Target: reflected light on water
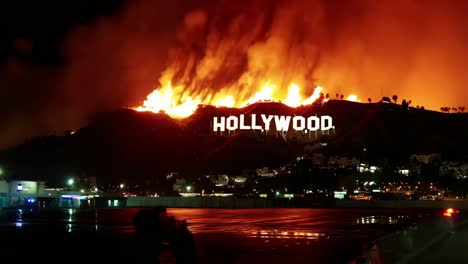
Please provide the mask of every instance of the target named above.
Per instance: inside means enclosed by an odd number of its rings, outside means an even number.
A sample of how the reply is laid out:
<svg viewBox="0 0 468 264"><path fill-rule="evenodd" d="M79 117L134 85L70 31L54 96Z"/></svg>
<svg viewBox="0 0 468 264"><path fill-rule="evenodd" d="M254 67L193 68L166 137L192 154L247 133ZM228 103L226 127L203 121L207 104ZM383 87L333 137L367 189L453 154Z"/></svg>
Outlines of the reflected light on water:
<svg viewBox="0 0 468 264"><path fill-rule="evenodd" d="M23 211L22 209L18 209L17 215L16 216L16 220L15 224L16 228L22 228L23 226Z"/></svg>
<svg viewBox="0 0 468 264"><path fill-rule="evenodd" d="M256 238L279 239L304 239L315 240L327 238L329 237L326 234L322 233L312 232L304 230L288 231L271 230L261 229L262 230L257 230L246 232L245 233L248 237L252 238Z"/></svg>
<svg viewBox="0 0 468 264"><path fill-rule="evenodd" d="M69 223L67 225L67 230L68 232L72 232L72 224L71 224L73 221L74 210L73 209L69 209L68 212L69 216L67 220L68 220Z"/></svg>
<svg viewBox="0 0 468 264"><path fill-rule="evenodd" d="M406 223L409 218L409 216L400 216L402 215L394 217L390 216L366 216L360 217L356 219L356 224L389 224Z"/></svg>

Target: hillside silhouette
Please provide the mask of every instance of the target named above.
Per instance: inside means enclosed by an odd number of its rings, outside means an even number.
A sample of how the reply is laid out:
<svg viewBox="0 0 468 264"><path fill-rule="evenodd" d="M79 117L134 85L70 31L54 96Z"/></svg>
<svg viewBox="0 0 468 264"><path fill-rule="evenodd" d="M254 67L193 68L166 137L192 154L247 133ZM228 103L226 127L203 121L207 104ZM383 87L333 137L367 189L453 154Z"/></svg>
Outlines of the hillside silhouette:
<svg viewBox="0 0 468 264"><path fill-rule="evenodd" d="M264 102L253 104L241 109L200 106L194 114L182 120L174 119L163 113L138 112L130 109L122 109L102 115L74 133L63 136L38 137L2 152L0 158L10 173L10 177L21 178L41 179L58 184L63 180L64 175L79 175L96 176L101 183L112 184L125 180L137 184L142 182L153 185L164 185L166 173L175 171L189 178L208 172L241 173L243 169L252 169L267 166L276 166L292 161L299 155L303 155L305 147L316 146L318 142L327 142L314 150L328 155L341 155L361 157L364 148L371 159L384 158L397 161L407 160L409 155L417 153L440 153L448 158L459 158L466 157L468 153L468 114L446 114L413 108L403 109L400 105L385 103L357 103L346 101L331 100L326 103L292 108L280 103ZM296 115L329 115L333 117L333 123L336 129L329 136L308 138L300 133L291 132L286 138L273 134L265 135L257 132L245 131L228 135L212 135L210 124L214 116L226 116L253 113L257 114Z"/></svg>

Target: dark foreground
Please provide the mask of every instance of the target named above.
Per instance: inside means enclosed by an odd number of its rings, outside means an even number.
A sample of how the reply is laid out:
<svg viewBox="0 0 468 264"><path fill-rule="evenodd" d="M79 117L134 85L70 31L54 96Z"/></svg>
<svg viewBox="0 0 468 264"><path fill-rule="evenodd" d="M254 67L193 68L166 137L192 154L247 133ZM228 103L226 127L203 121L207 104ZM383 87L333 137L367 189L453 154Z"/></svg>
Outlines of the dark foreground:
<svg viewBox="0 0 468 264"><path fill-rule="evenodd" d="M235 210L213 209L169 209L168 214L180 219L187 219L190 230L195 234L198 263L344 263L361 253L364 245L422 219L431 217L437 212L426 210L357 209L239 209ZM34 212L27 210L11 210L0 214L0 230L2 259L20 263L34 262L43 263L134 263L135 246L132 219L138 208L129 209L83 210L71 210ZM161 258L161 263L175 263L168 250Z"/></svg>

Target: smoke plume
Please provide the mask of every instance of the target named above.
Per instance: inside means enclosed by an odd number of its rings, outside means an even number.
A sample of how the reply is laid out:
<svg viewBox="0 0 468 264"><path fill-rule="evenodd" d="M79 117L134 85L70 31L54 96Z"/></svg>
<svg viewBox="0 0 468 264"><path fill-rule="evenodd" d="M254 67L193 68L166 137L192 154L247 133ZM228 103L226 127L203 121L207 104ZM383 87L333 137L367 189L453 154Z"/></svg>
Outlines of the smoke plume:
<svg viewBox="0 0 468 264"><path fill-rule="evenodd" d="M442 106L462 106L468 103L467 95L468 75L464 73L468 65L466 46L468 39L467 19L468 5L467 1L409 0L351 0L347 1L331 0L309 1L305 0L211 1L131 1L109 16L99 17L91 22L74 26L64 36L61 48L65 63L59 67L42 67L11 59L1 67L2 85L1 97L4 102L0 130L0 147L17 143L26 137L83 126L94 115L120 107L141 105L147 94L170 81L179 86L180 98L197 95L215 97L217 92L231 93L241 100L247 98L268 80L278 84L280 93L285 94L289 83L294 82L303 87L303 92L308 95L316 85L321 85L330 93L357 93L364 102L369 97L378 102L382 96L397 95L425 108L438 110Z"/></svg>

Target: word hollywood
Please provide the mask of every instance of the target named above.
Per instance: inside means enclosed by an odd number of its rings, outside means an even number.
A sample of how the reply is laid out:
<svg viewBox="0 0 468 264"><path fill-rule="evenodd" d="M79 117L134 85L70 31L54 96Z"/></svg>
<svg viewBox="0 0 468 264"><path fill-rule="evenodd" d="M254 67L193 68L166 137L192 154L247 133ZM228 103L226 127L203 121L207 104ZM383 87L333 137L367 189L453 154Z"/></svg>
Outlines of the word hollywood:
<svg viewBox="0 0 468 264"><path fill-rule="evenodd" d="M273 123L278 132L287 132L291 126L294 131L312 132L318 130L325 131L335 128L332 123L332 118L329 116L323 116L319 117L315 116L304 117L302 116L286 116L270 115L260 114L261 121L257 120L256 114L251 114L248 121L243 113L239 116L219 117L213 117L212 129L216 132L219 131L223 132L227 130L229 131L242 130L254 130L269 131Z"/></svg>

